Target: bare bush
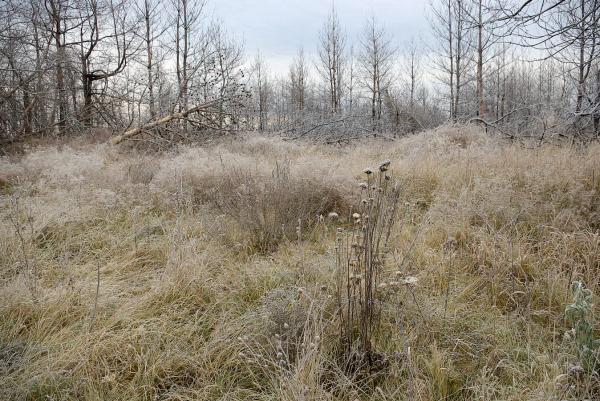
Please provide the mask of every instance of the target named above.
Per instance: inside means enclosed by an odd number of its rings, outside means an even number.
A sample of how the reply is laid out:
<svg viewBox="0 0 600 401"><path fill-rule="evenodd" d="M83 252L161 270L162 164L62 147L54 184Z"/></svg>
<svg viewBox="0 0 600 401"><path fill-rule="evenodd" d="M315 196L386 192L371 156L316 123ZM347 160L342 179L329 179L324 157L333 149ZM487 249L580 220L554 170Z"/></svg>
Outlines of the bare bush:
<svg viewBox="0 0 600 401"><path fill-rule="evenodd" d="M277 163L270 177L261 176L237 169L224 169L222 174L211 177L209 181L194 190L194 200L199 203L208 203L216 207L218 211L232 218L244 230L250 235L250 246L263 254L275 250L281 241L295 239L299 236L306 237L313 226L331 213L339 214L348 209L346 202L339 192L326 183L290 175L289 161Z"/></svg>

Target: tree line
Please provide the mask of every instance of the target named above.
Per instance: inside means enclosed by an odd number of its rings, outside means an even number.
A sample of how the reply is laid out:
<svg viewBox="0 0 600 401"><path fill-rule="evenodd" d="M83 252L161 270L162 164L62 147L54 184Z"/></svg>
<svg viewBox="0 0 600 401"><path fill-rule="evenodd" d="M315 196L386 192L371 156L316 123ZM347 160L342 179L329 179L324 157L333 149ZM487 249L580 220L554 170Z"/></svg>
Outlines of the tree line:
<svg viewBox="0 0 600 401"><path fill-rule="evenodd" d="M427 7L430 41L417 36L395 39L375 17L366 18L360 37L349 37L334 5L323 21L314 49L299 49L286 74L275 74L261 55L245 56L242 44L229 33L221 22L210 17L206 0L6 0L0 3L0 144L30 137L92 134L100 130L122 134L130 140L142 134L145 141L175 143L241 131L275 133L292 138L318 138L331 142L367 135L399 136L447 123L478 123L502 135L541 139L554 135L585 141L600 138L600 64L598 55L600 0L431 0Z"/></svg>

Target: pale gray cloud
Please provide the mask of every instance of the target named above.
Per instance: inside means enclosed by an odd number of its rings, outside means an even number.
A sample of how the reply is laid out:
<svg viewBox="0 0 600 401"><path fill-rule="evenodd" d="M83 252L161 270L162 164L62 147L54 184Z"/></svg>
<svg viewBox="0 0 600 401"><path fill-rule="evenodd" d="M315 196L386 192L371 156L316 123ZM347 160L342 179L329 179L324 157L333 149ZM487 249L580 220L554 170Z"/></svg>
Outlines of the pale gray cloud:
<svg viewBox="0 0 600 401"><path fill-rule="evenodd" d="M211 4L215 16L224 22L230 32L244 41L246 51L249 56L260 50L264 58L268 60L273 70L282 72L301 46L310 57L316 52L319 31L331 7L331 0L212 0ZM366 19L372 15L391 33L398 46L412 37L418 37L427 31L427 21L425 15L428 0L336 0L335 6L341 22L350 41L354 42L363 29Z"/></svg>

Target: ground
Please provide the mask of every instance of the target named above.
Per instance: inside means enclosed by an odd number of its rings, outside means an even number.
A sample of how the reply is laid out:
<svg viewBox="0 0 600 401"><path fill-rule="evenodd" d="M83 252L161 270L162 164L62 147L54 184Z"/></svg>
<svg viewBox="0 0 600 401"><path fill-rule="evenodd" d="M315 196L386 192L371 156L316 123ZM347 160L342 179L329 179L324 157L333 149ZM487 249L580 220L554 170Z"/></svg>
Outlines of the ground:
<svg viewBox="0 0 600 401"><path fill-rule="evenodd" d="M226 139L200 147L184 147L165 153L150 153L123 147L77 142L31 148L23 155L0 159L0 400L539 400L590 399L597 395L593 375L585 371L564 309L572 302L571 283L579 280L597 296L600 292L600 147L575 148L565 144L506 143L469 127L446 127L395 141L373 140L342 146L295 143L249 135ZM384 269L412 279L387 294L373 346L386 362L371 375L351 375L339 367L339 331L336 316L335 236L338 227L346 227L357 202L364 167L376 167L383 159L391 159L390 173L402 188L400 207Z"/></svg>

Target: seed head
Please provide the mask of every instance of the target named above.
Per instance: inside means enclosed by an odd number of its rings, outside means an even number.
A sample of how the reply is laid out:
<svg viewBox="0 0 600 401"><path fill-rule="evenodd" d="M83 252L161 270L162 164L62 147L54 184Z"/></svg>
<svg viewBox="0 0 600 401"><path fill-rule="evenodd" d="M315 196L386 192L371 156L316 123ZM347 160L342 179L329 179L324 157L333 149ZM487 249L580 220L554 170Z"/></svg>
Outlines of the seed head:
<svg viewBox="0 0 600 401"><path fill-rule="evenodd" d="M385 159L387 160L382 161L379 166L379 170L382 172L383 172L387 171L391 162L389 159Z"/></svg>
<svg viewBox="0 0 600 401"><path fill-rule="evenodd" d="M366 189L368 188L368 184L364 182L361 182L359 185L361 189Z"/></svg>
<svg viewBox="0 0 600 401"><path fill-rule="evenodd" d="M335 212L330 212L328 215L329 219L333 220L337 220L339 217L339 215Z"/></svg>
<svg viewBox="0 0 600 401"><path fill-rule="evenodd" d="M372 169L368 168L367 168L363 170L363 174L364 172L367 176L372 174L373 173Z"/></svg>
<svg viewBox="0 0 600 401"><path fill-rule="evenodd" d="M353 213L352 217L355 219L360 219L361 215L360 217L360 214L355 212L356 213Z"/></svg>

